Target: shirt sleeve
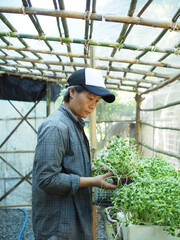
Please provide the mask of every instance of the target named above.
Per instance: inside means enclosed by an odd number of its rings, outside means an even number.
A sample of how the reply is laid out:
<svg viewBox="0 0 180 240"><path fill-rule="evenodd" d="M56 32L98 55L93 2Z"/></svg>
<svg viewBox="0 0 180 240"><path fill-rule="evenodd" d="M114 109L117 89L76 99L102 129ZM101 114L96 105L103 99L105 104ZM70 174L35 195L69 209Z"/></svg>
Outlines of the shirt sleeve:
<svg viewBox="0 0 180 240"><path fill-rule="evenodd" d="M49 125L40 129L38 136L38 141L35 154L33 173L37 182L38 187L42 189L47 192L59 195L75 194L79 187L80 183L80 176L73 174L67 174L63 172L62 162L66 152L67 148L67 142L68 131L66 126L61 128L57 126L51 126Z"/></svg>

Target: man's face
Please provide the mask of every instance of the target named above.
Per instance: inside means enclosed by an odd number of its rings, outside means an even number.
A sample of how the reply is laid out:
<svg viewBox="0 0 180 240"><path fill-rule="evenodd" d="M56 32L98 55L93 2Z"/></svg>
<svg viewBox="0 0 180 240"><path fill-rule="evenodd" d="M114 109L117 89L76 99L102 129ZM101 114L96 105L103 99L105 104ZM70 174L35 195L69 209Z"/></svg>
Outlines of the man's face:
<svg viewBox="0 0 180 240"><path fill-rule="evenodd" d="M68 108L69 108L76 118L80 117L81 118L87 118L89 114L91 114L97 106L98 102L100 101L101 97L93 94L90 92L86 90L80 93L77 93L74 88L71 88L70 91L70 95L71 97Z"/></svg>

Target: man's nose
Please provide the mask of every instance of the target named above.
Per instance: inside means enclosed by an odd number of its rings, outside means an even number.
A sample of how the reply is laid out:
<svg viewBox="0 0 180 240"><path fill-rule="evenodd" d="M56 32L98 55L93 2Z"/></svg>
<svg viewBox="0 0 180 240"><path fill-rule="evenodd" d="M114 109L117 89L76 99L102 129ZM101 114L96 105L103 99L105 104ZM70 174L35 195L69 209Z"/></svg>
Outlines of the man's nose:
<svg viewBox="0 0 180 240"><path fill-rule="evenodd" d="M96 106L95 102L93 105L92 103L89 107L90 109L94 109Z"/></svg>

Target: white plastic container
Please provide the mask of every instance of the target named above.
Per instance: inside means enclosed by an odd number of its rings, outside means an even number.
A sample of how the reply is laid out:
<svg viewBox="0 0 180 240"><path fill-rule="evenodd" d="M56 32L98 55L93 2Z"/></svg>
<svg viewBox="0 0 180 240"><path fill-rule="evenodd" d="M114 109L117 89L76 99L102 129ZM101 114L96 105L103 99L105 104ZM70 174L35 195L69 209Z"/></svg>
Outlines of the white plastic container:
<svg viewBox="0 0 180 240"><path fill-rule="evenodd" d="M121 230L123 238L123 240L153 240L179 240L180 238L169 235L166 231L162 230L165 228L162 226L154 226L136 225L130 224L127 228L124 223L121 226L122 229Z"/></svg>
<svg viewBox="0 0 180 240"><path fill-rule="evenodd" d="M120 239L127 240L180 240L180 238L179 237L175 237L169 234L163 229L166 228L162 226L158 226L136 225L131 224L126 227L124 223L120 223L122 224L117 223L117 232L119 236ZM121 212L117 214L117 218L120 220L125 220L122 212Z"/></svg>

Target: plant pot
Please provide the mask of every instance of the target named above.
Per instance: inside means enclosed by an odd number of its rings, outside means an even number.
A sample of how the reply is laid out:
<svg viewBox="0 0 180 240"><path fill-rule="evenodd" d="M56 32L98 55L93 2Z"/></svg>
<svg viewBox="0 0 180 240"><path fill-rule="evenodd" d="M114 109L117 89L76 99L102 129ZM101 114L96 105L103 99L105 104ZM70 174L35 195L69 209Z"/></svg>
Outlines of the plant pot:
<svg viewBox="0 0 180 240"><path fill-rule="evenodd" d="M120 227L122 228L117 230L119 231L117 232L121 232L123 240L162 240L178 240L180 239L179 237L175 237L171 235L170 235L163 229L166 227L162 226L154 226L140 225L136 225L130 224L127 228L123 222Z"/></svg>
<svg viewBox="0 0 180 240"><path fill-rule="evenodd" d="M133 182L132 178L128 177L129 176L125 177L119 177L121 178L115 177L113 176L112 178L114 186L115 185L117 185L119 180L120 182L121 180L122 185L127 184L129 184Z"/></svg>

